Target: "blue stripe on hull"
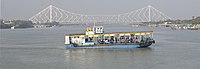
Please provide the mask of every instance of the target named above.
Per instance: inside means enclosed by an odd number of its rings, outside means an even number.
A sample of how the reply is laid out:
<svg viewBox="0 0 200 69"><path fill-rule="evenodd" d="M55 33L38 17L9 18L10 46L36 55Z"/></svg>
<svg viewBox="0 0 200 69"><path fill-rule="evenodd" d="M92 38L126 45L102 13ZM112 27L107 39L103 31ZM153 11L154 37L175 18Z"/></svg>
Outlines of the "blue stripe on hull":
<svg viewBox="0 0 200 69"><path fill-rule="evenodd" d="M82 46L74 47L74 45L72 44L66 44L66 46L65 44L66 48L138 48L142 46L138 44L116 44L109 46ZM141 47L147 47L151 45L152 44L146 44Z"/></svg>

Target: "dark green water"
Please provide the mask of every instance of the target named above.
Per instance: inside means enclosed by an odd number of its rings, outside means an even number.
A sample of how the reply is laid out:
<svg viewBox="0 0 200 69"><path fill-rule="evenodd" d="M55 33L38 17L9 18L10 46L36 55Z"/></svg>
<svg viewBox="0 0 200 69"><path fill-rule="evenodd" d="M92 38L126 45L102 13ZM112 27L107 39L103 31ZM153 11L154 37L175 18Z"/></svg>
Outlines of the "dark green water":
<svg viewBox="0 0 200 69"><path fill-rule="evenodd" d="M200 54L199 56L200 50L200 31L190 30L172 30L168 28L153 28L154 32L154 37L157 43L148 48L120 49L64 49L64 34L69 33L81 32L84 26L66 26L65 28L61 27L57 28L41 29L17 29L13 30L7 29L1 30L0 35L1 35L0 42L0 69L200 69ZM105 27L106 31L116 31L137 30L152 30L152 28L134 28L128 27L121 25L117 27L111 25L109 29L109 25Z"/></svg>

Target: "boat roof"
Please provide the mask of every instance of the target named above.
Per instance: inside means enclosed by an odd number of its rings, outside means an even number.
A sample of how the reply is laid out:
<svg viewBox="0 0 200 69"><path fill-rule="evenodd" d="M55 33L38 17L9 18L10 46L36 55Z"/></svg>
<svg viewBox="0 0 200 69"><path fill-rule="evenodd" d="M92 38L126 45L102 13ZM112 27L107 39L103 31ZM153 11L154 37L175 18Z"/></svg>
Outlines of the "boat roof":
<svg viewBox="0 0 200 69"><path fill-rule="evenodd" d="M109 33L97 34L89 34L92 35L104 35L117 34L136 34L140 33L138 34L142 33L146 34L147 33L152 33L154 31L136 31L132 32L113 32ZM83 36L87 34L84 33L78 33L74 34L69 34L69 36Z"/></svg>

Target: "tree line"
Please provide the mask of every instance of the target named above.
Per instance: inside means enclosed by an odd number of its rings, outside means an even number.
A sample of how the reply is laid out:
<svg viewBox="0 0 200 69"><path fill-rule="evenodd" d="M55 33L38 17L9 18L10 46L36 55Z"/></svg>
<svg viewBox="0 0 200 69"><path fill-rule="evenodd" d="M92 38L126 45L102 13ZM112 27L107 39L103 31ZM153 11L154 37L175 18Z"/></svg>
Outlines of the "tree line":
<svg viewBox="0 0 200 69"><path fill-rule="evenodd" d="M7 21L1 20L0 23L0 28L3 29L10 28L14 26L16 27L14 28L29 28L33 27L33 25L32 21L18 20Z"/></svg>

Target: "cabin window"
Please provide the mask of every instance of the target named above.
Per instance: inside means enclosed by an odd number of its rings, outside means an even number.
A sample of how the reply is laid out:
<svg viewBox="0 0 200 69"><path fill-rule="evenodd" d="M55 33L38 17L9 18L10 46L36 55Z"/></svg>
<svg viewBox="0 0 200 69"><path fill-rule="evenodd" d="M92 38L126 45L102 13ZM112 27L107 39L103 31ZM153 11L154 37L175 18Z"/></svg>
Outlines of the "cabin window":
<svg viewBox="0 0 200 69"><path fill-rule="evenodd" d="M86 37L85 40L85 42L93 42L93 40L94 42L93 37Z"/></svg>
<svg viewBox="0 0 200 69"><path fill-rule="evenodd" d="M85 38L85 42L88 42L88 38Z"/></svg>

